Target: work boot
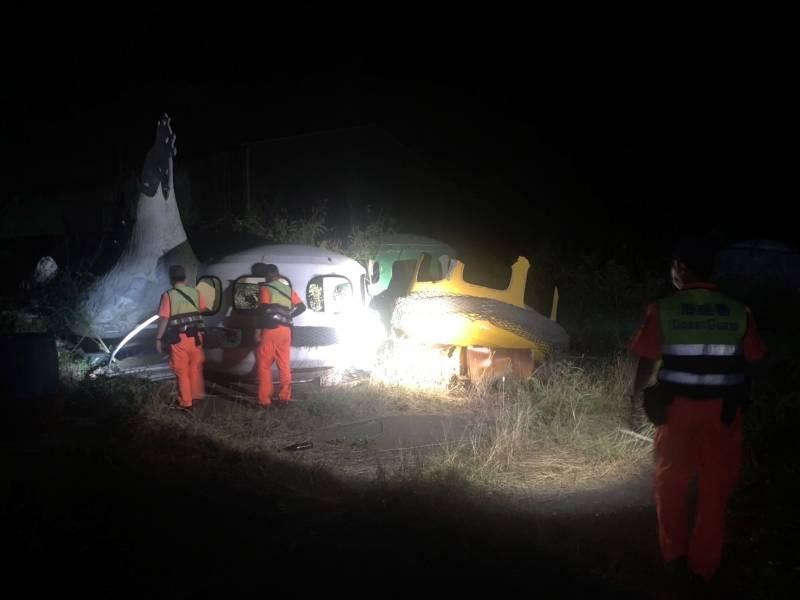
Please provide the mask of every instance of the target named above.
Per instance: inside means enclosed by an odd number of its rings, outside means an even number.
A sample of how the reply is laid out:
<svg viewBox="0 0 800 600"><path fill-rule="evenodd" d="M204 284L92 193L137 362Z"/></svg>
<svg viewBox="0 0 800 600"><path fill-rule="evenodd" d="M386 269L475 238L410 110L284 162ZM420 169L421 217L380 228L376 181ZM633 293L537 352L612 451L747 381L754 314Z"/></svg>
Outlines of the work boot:
<svg viewBox="0 0 800 600"><path fill-rule="evenodd" d="M179 409L181 415L184 416L190 417L194 416L194 407L195 406L192 405L188 406L180 406Z"/></svg>
<svg viewBox="0 0 800 600"><path fill-rule="evenodd" d="M690 597L693 581L693 575L689 570L687 557L683 556L665 563L665 569L668 583L667 586L668 590L678 598Z"/></svg>
<svg viewBox="0 0 800 600"><path fill-rule="evenodd" d="M690 580L689 589L691 598L712 600L729 596L730 594L725 592L722 582L719 576L714 576L711 580L707 581L701 576L690 571Z"/></svg>

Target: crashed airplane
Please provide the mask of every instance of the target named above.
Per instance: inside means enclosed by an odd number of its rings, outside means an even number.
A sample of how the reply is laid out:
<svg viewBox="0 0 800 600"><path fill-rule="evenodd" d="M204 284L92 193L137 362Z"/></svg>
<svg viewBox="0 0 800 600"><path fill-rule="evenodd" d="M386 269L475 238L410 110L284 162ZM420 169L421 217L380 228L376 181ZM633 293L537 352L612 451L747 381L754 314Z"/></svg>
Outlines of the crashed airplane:
<svg viewBox="0 0 800 600"><path fill-rule="evenodd" d="M239 378L255 376L255 328L259 278L252 275L252 267L256 262L277 264L286 283L299 293L309 309L294 320L291 364L296 380L303 372L323 380L331 373L354 368L368 370L387 335L403 337L432 348L442 348L451 359L458 348L459 374L468 377L510 373L528 376L535 362L567 347L569 337L553 319L547 319L522 303L529 264L522 256L513 267L511 282L506 290L494 290L463 281L463 263L450 257L454 251L443 243L416 236L394 236L367 266L327 249L298 245L263 245L200 264L190 246L180 218L173 182L173 161L176 154L176 138L166 114L157 123L156 139L145 160L139 188L136 223L129 243L118 263L89 289L81 306L83 319L74 326L77 333L95 339L108 357L105 373L138 373L153 379L171 377L165 358L154 354L155 310L159 295L169 287L168 272L170 264L182 264L206 301L206 369Z"/></svg>

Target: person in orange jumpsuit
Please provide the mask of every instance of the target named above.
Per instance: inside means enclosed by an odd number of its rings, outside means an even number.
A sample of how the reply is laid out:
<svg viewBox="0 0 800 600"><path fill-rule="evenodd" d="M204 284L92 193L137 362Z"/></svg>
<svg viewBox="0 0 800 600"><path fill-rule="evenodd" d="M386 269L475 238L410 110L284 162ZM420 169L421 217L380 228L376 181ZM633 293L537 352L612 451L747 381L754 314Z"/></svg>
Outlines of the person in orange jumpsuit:
<svg viewBox="0 0 800 600"><path fill-rule="evenodd" d="M257 351L258 385L258 400L261 407L271 406L273 398L272 365L277 362L280 384L277 400L281 405L288 404L292 396L290 363L291 359L292 319L305 311L306 307L298 295L280 275L277 265L258 263L252 269L253 274L266 280L259 288L259 303L262 313L261 328L256 331L259 344Z"/></svg>
<svg viewBox="0 0 800 600"><path fill-rule="evenodd" d="M183 409L192 410L195 401L204 398L203 364L205 360L203 348L203 326L202 313L207 310L205 301L196 288L185 284L186 277L184 267L174 264L170 269L170 281L173 287L162 294L158 314L159 318L156 339L156 350L162 354L164 343L168 344L170 358L169 363L177 378L179 395L179 404Z"/></svg>
<svg viewBox="0 0 800 600"><path fill-rule="evenodd" d="M644 390L645 413L657 427L654 444L656 462L654 484L661 554L669 573L679 580L703 586L718 572L722 554L726 507L739 475L742 458L742 408L747 395L745 374L746 362L761 360L767 352L750 311L742 304L720 292L709 282L714 260L713 246L703 239L685 240L677 249L672 264L671 274L677 293L647 307L643 324L632 340L630 349L640 358L630 400L636 400ZM697 480L698 496L691 532L687 491L693 478ZM662 360L657 386L646 389L658 360Z"/></svg>

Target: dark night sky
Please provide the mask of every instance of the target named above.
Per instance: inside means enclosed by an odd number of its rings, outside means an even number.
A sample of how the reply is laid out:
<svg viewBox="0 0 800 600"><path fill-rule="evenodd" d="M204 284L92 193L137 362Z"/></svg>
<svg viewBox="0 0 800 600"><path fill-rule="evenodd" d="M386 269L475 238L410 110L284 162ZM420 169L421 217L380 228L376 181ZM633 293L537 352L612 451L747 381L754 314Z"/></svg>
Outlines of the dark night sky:
<svg viewBox="0 0 800 600"><path fill-rule="evenodd" d="M61 178L78 179L112 151L114 139L141 139L163 109L172 115L183 157L249 140L368 123L382 125L446 179L465 190L465 211L478 215L489 236L501 235L522 246L531 238L531 223L544 223L564 239L618 255L639 251L657 254L683 229L716 230L730 239L769 237L795 242L795 227L787 223L785 201L791 197L789 155L783 147L795 128L789 58L781 35L754 23L699 22L695 16L679 25L644 17L637 27L620 20L615 28L535 15L487 14L468 24L455 23L452 14L437 15L408 8L396 12L322 15L310 7L294 16L267 9L264 14L196 14L187 10L140 7L138 11L99 16L92 11L49 13L39 9L18 21L17 34L8 40L4 135L19 152L10 169L19 174L6 192L58 186Z"/></svg>

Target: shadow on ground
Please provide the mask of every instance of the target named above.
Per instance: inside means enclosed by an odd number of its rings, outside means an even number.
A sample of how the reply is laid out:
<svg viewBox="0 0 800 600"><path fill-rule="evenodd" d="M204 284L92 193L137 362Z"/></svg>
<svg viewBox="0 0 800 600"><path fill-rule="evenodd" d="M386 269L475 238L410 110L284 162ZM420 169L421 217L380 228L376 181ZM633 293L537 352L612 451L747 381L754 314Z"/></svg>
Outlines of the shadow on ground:
<svg viewBox="0 0 800 600"><path fill-rule="evenodd" d="M3 442L2 452L6 491L2 499L4 542L12 551L11 573L32 591L39 586L83 590L101 586L110 593L155 592L182 597L211 590L266 589L273 579L300 576L330 585L331 577L391 575L501 576L514 579L515 585L540 591L555 587L557 597L582 597L599 594L624 598L661 597L657 592L664 584L658 562L654 517L645 482L630 482L618 488L523 502L478 491L453 474L425 482L344 483L320 468L309 468L294 462L289 454L238 453L180 427L146 425L135 412L112 412L99 416L62 416L47 431Z"/></svg>

